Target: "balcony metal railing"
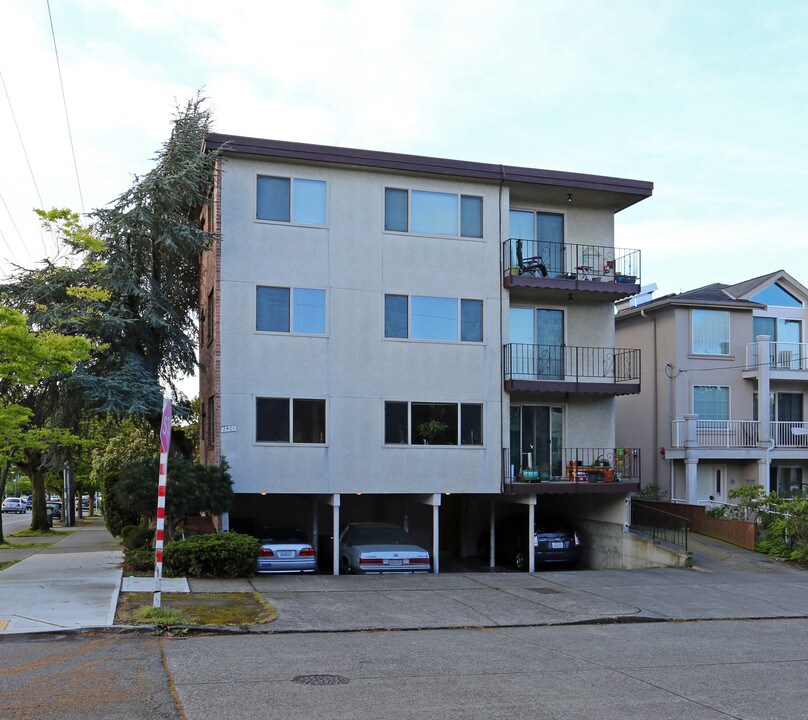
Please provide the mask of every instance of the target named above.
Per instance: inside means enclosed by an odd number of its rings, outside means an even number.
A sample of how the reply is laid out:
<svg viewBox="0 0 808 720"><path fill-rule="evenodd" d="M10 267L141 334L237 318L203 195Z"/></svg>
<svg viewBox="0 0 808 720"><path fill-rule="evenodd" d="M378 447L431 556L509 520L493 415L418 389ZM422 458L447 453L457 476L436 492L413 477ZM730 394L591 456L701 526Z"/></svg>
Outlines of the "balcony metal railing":
<svg viewBox="0 0 808 720"><path fill-rule="evenodd" d="M756 448L760 439L760 423L756 421L713 421L699 420L696 426L696 442L698 447L729 448ZM774 421L770 423L770 436L774 448L808 448L808 422ZM672 448L686 448L687 434L687 420L677 420L672 423Z"/></svg>
<svg viewBox="0 0 808 720"><path fill-rule="evenodd" d="M554 279L583 280L595 282L638 283L640 276L640 251L636 250L589 244L548 242L510 238L503 243L503 267L506 275L529 275Z"/></svg>
<svg viewBox="0 0 808 720"><path fill-rule="evenodd" d="M785 370L808 371L808 343L788 342L769 342L769 348L767 362L771 370ZM757 343L751 343L746 346L746 370L754 370L759 367L758 348Z"/></svg>
<svg viewBox="0 0 808 720"><path fill-rule="evenodd" d="M638 383L640 376L640 350L634 349L518 344L511 343L504 346L504 366L505 380L529 380L538 381L549 380L575 382L579 381L621 383Z"/></svg>
<svg viewBox="0 0 808 720"><path fill-rule="evenodd" d="M512 452L510 448L504 448L503 453L504 483L509 484L515 482L563 481L570 482L640 482L640 450L636 448L548 448L543 459L530 444L519 451Z"/></svg>
<svg viewBox="0 0 808 720"><path fill-rule="evenodd" d="M633 499L630 504L630 526L632 530L648 535L654 540L661 539L687 549L687 542L689 530L689 521L685 518L650 507Z"/></svg>

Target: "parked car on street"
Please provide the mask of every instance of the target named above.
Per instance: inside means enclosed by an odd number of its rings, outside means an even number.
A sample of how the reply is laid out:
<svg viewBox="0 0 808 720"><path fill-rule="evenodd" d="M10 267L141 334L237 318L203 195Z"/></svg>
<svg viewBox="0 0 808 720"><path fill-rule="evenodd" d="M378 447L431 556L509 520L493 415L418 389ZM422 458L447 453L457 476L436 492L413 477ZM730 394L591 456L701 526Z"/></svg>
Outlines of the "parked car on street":
<svg viewBox="0 0 808 720"><path fill-rule="evenodd" d="M414 543L403 529L397 525L386 523L353 523L346 526L339 538L340 566L340 573L375 573L428 572L431 566L430 555L428 551Z"/></svg>
<svg viewBox="0 0 808 720"><path fill-rule="evenodd" d="M532 545L536 565L549 564L559 564L576 565L580 560L582 548L579 534L564 519L551 517L536 517ZM495 526L495 554L497 563L514 565L518 570L526 570L529 565L527 518L523 516L509 516L498 521ZM488 559L490 552L490 533L486 532L481 535L479 542L479 553L482 559Z"/></svg>
<svg viewBox="0 0 808 720"><path fill-rule="evenodd" d="M21 514L25 514L27 511L27 506L24 500L18 497L7 497L2 503L2 512L12 512Z"/></svg>
<svg viewBox="0 0 808 720"><path fill-rule="evenodd" d="M29 495L24 498L23 498L29 511L32 508L33 502L33 495Z"/></svg>
<svg viewBox="0 0 808 720"><path fill-rule="evenodd" d="M316 549L310 544L305 532L298 528L288 527L277 527L275 528L266 528L259 533L259 537L261 544L257 560L256 573L305 572L314 572L317 567Z"/></svg>

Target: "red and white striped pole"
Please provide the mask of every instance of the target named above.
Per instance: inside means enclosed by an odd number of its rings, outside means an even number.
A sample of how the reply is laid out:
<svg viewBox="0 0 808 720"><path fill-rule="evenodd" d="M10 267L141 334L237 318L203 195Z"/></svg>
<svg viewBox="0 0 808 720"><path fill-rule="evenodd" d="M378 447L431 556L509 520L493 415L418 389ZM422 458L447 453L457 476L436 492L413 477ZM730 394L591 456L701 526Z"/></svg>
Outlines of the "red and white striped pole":
<svg viewBox="0 0 808 720"><path fill-rule="evenodd" d="M156 609L161 606L161 596L165 511L166 486L167 482L167 466L171 435L172 402L170 398L164 396L163 403L162 420L160 434L161 447L159 465L157 512L155 539L155 567L153 605Z"/></svg>

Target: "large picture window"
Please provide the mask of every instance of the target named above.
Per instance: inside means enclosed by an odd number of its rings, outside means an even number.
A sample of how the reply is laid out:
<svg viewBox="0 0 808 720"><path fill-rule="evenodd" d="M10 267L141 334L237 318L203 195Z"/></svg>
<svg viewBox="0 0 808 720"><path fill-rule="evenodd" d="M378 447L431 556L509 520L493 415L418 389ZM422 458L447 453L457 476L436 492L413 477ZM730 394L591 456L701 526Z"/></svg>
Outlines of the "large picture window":
<svg viewBox="0 0 808 720"><path fill-rule="evenodd" d="M258 286L256 290L256 330L302 334L326 334L326 291L319 289L276 287Z"/></svg>
<svg viewBox="0 0 808 720"><path fill-rule="evenodd" d="M444 403L400 402L393 401L385 403L385 444L440 445L448 446L459 445L481 446L483 442L483 421L482 404L472 403Z"/></svg>
<svg viewBox="0 0 808 720"><path fill-rule="evenodd" d="M483 238L483 201L482 197L449 193L391 188L385 188L385 230L391 231L435 235L457 236L471 238Z"/></svg>
<svg viewBox="0 0 808 720"><path fill-rule="evenodd" d="M729 420L730 414L730 389L726 386L693 386L693 412L698 415L699 421L707 420L722 421Z"/></svg>
<svg viewBox="0 0 808 720"><path fill-rule="evenodd" d="M299 444L322 444L326 442L326 424L325 399L256 398L256 442L288 443Z"/></svg>
<svg viewBox="0 0 808 720"><path fill-rule="evenodd" d="M710 355L728 355L730 342L730 313L726 311L702 310L693 309L691 313L691 323L692 353Z"/></svg>
<svg viewBox="0 0 808 720"><path fill-rule="evenodd" d="M325 181L259 175L257 179L257 192L256 215L257 219L298 224L326 225L326 185Z"/></svg>
<svg viewBox="0 0 808 720"><path fill-rule="evenodd" d="M385 338L407 338L421 340L433 340L475 342L483 342L483 300L423 296L385 295Z"/></svg>

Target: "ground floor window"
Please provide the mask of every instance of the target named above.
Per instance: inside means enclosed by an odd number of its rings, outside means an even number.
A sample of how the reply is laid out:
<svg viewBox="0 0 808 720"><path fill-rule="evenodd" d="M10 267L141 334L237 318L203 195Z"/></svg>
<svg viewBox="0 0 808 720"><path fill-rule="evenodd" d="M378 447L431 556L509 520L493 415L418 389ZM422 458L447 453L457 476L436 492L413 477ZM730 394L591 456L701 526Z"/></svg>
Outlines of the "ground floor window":
<svg viewBox="0 0 808 720"><path fill-rule="evenodd" d="M385 444L470 445L483 445L483 419L482 404L474 403L446 403L402 402L393 401L385 403Z"/></svg>
<svg viewBox="0 0 808 720"><path fill-rule="evenodd" d="M295 443L326 443L326 418L325 399L256 398L256 442Z"/></svg>
<svg viewBox="0 0 808 720"><path fill-rule="evenodd" d="M801 492L805 489L803 485L803 473L801 467L772 466L770 470L770 492L775 492L781 497L793 497Z"/></svg>

